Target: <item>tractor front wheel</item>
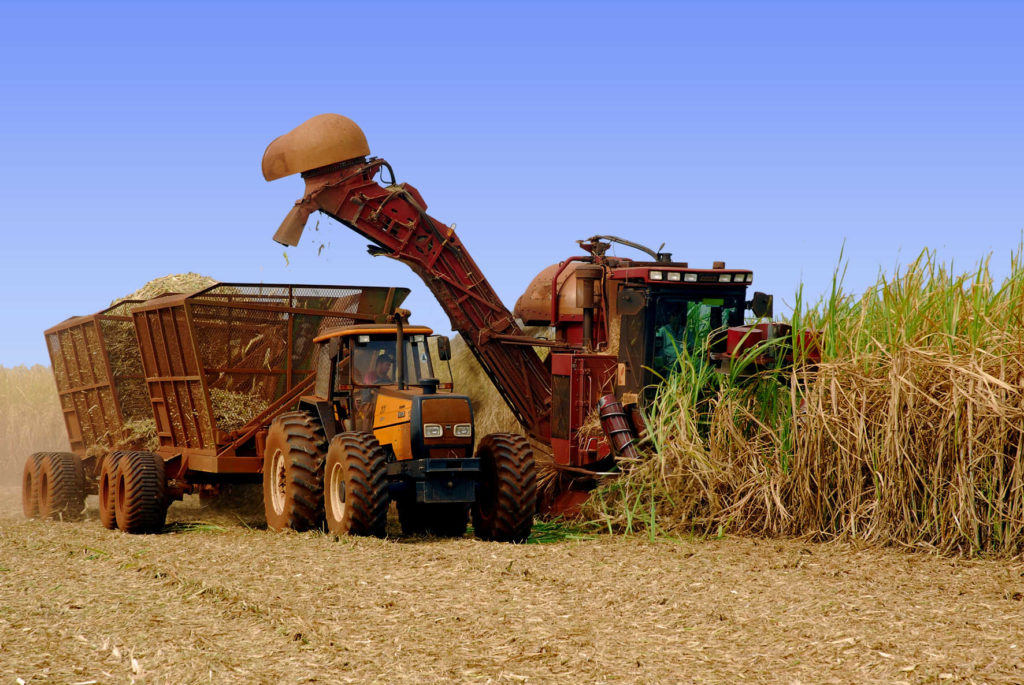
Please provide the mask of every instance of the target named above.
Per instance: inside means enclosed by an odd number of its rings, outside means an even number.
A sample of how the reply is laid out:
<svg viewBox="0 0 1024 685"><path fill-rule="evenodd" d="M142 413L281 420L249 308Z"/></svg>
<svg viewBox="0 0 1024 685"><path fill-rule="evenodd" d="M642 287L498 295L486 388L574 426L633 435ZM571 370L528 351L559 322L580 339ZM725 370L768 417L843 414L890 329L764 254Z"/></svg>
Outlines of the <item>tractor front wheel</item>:
<svg viewBox="0 0 1024 685"><path fill-rule="evenodd" d="M325 472L325 516L328 529L336 535L371 535L383 538L386 534L388 498L385 452L371 433L346 432L333 437L327 453Z"/></svg>
<svg viewBox="0 0 1024 685"><path fill-rule="evenodd" d="M320 527L324 519L324 453L326 449L323 429L318 419L302 411L284 413L270 424L264 452L263 479L263 501L268 528L279 531L287 529L304 531Z"/></svg>
<svg viewBox="0 0 1024 685"><path fill-rule="evenodd" d="M531 531L537 498L536 469L532 450L527 439L520 435L499 433L485 436L480 442L476 455L480 462L481 475L476 500L472 508L474 530L476 535L483 540L520 543L525 542Z"/></svg>

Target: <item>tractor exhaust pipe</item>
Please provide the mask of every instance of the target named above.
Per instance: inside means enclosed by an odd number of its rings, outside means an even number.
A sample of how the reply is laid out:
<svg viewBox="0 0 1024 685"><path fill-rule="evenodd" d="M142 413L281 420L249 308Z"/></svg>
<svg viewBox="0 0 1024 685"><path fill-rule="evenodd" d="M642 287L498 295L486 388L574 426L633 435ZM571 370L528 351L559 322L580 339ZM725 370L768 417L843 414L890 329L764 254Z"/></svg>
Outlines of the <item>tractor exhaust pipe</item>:
<svg viewBox="0 0 1024 685"><path fill-rule="evenodd" d="M409 310L397 308L392 316L396 326L395 378L398 390L406 390L406 385L405 370L404 325L406 324L411 313Z"/></svg>

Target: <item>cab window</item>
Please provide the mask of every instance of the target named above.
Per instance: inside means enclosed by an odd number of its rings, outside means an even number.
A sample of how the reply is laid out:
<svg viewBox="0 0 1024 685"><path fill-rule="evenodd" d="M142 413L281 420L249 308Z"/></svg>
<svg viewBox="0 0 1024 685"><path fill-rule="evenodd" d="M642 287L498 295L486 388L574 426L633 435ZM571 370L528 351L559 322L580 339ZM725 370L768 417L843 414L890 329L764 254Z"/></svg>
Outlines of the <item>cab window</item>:
<svg viewBox="0 0 1024 685"><path fill-rule="evenodd" d="M361 342L357 340L353 346L351 358L353 384L361 385L388 385L396 382L396 342L394 338ZM418 384L422 378L432 376L432 369L425 336L421 335L415 335L404 338L404 353L405 379L408 384Z"/></svg>
<svg viewBox="0 0 1024 685"><path fill-rule="evenodd" d="M658 299L655 307L653 325L654 337L652 369L663 377L676 366L679 356L685 351L690 354L700 353L708 337L712 335L711 350L716 351L725 344L724 329L730 326L741 325L743 321L743 306L742 297L736 294L712 297L672 298L663 297Z"/></svg>

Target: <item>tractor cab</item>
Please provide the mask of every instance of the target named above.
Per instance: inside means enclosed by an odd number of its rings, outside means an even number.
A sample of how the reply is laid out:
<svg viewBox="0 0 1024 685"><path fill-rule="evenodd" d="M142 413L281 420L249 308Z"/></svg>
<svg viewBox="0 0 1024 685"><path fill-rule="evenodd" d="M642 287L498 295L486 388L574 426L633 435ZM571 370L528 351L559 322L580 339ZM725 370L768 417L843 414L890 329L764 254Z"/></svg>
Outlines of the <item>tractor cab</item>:
<svg viewBox="0 0 1024 685"><path fill-rule="evenodd" d="M328 387L334 393L356 389L371 390L391 386L402 390L428 387L436 391L427 339L432 333L432 329L421 326L403 326L399 336L399 327L395 324L342 326L328 331L314 339L316 343L322 345L320 362L326 372L318 375L317 395L327 397Z"/></svg>
<svg viewBox="0 0 1024 685"><path fill-rule="evenodd" d="M428 327L397 324L351 325L329 330L314 339L320 347L314 396L304 398L304 404L315 406L328 436L345 431L372 432L394 462L425 458L468 458L472 456L474 432L471 404L468 397L450 394L450 384L441 385L434 376L428 343L433 331ZM438 335L438 354L442 361L451 357L447 338Z"/></svg>

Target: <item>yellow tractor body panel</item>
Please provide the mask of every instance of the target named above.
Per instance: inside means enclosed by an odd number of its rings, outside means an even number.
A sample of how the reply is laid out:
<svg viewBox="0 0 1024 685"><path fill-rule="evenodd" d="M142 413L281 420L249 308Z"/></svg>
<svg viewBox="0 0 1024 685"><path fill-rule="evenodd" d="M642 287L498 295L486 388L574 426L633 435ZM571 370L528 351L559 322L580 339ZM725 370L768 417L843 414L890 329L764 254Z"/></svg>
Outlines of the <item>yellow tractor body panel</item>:
<svg viewBox="0 0 1024 685"><path fill-rule="evenodd" d="M410 425L412 405L412 401L407 394L382 389L378 392L374 415L373 432L381 445L391 445L396 459L400 461L408 460L413 458Z"/></svg>

